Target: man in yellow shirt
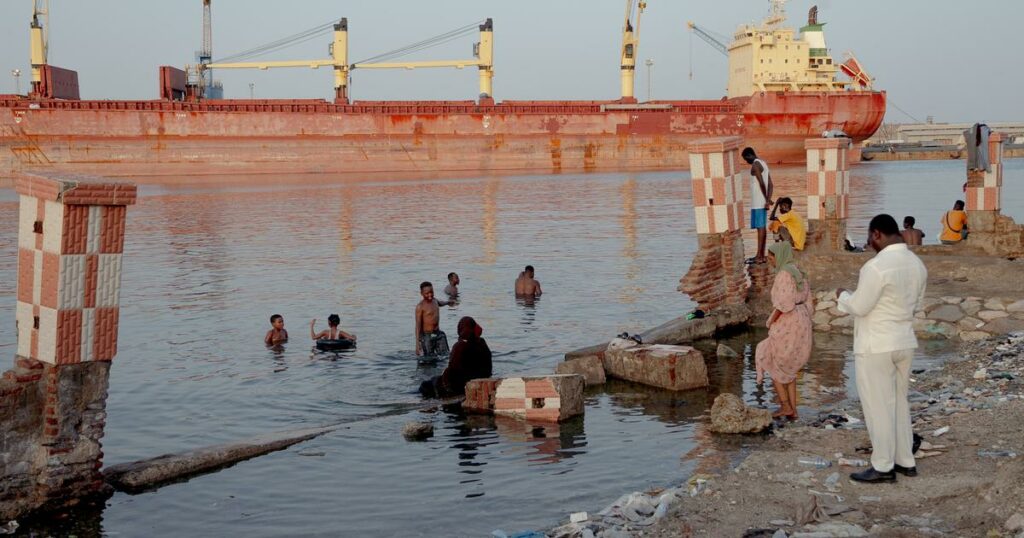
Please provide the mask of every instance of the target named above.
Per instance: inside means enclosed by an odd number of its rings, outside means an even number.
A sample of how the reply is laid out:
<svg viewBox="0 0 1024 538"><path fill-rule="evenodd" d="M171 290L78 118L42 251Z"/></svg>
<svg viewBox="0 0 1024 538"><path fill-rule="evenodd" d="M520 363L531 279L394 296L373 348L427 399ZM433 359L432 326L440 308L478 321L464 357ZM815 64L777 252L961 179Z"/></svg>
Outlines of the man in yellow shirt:
<svg viewBox="0 0 1024 538"><path fill-rule="evenodd" d="M804 223L800 216L792 209L793 203L789 197L784 197L779 199L775 207L779 214L777 217L774 211L768 228L776 235L777 241L786 241L790 242L795 250L801 251L805 248L806 234L806 228Z"/></svg>
<svg viewBox="0 0 1024 538"><path fill-rule="evenodd" d="M945 213L941 221L943 229L940 238L942 244L949 245L956 244L966 238L968 228L967 223L967 216L964 211L965 203L961 200L957 200L954 205L953 209Z"/></svg>

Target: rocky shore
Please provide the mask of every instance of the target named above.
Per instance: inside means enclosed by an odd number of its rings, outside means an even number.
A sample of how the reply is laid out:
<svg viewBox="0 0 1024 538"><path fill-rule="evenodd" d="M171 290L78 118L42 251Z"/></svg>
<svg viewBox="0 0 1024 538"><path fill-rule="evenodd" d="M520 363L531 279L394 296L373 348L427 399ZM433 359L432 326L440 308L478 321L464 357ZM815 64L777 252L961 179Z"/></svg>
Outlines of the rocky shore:
<svg viewBox="0 0 1024 538"><path fill-rule="evenodd" d="M847 476L858 468L839 464L868 460L870 441L861 421L859 402L847 399L815 416L807 416L795 423L779 422L769 435L745 436L750 445L758 445L738 466L723 466L714 453L696 456L710 460L688 482L676 488L626 495L600 513L583 516L547 532L547 537L712 536L774 537L891 536L980 536L1024 538L1024 333L962 343L959 354L938 369L914 371L910 398L915 432L924 438L918 453L918 477L900 477L896 484L867 485L851 482ZM823 460L816 466L799 463L816 458Z"/></svg>

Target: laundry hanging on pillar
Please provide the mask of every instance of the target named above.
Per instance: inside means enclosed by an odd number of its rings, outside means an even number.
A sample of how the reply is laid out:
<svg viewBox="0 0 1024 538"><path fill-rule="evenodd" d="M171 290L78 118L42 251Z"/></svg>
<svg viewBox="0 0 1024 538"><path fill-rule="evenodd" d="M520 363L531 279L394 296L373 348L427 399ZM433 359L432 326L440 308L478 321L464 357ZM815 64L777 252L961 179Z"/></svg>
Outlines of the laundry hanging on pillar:
<svg viewBox="0 0 1024 538"><path fill-rule="evenodd" d="M964 138L967 151L967 165L968 171L982 170L987 172L992 170L990 169L989 146L989 139L991 132L990 128L985 124L981 123L977 123L964 132Z"/></svg>

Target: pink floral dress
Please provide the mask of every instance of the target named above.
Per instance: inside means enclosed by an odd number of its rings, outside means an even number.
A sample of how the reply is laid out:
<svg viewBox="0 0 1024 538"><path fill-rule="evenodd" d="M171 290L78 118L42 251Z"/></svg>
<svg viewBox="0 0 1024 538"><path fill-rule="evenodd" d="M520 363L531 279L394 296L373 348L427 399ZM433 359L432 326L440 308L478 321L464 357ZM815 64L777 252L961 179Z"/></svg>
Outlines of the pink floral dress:
<svg viewBox="0 0 1024 538"><path fill-rule="evenodd" d="M771 293L772 305L783 314L769 327L769 337L757 344L755 362L759 381L766 371L774 381L781 383L789 383L794 381L798 372L809 360L813 344L812 323L813 304L809 284L805 278L801 287L798 291L794 277L786 271L779 271L775 278Z"/></svg>

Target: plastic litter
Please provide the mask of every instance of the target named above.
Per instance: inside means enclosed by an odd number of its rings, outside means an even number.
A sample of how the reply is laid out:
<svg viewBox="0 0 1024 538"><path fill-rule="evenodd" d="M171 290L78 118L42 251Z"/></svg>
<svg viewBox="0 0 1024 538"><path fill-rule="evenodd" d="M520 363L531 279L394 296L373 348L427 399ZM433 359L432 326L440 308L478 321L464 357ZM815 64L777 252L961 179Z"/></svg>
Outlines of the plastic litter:
<svg viewBox="0 0 1024 538"><path fill-rule="evenodd" d="M857 458L840 458L837 463L842 466L857 467L867 467L869 464L869 462L865 460Z"/></svg>
<svg viewBox="0 0 1024 538"><path fill-rule="evenodd" d="M1015 451L1005 450L994 450L985 449L981 450L978 450L977 455L980 457L1003 458L1014 458L1018 455Z"/></svg>
<svg viewBox="0 0 1024 538"><path fill-rule="evenodd" d="M0 534L14 534L19 526L19 523L15 520L11 520L4 525L0 526Z"/></svg>
<svg viewBox="0 0 1024 538"><path fill-rule="evenodd" d="M938 437L950 431L950 427L949 426L946 426L939 428L932 433L933 438L934 437Z"/></svg>
<svg viewBox="0 0 1024 538"><path fill-rule="evenodd" d="M588 520L588 515L585 511L583 512L578 512L570 514L570 523L578 523L583 522Z"/></svg>
<svg viewBox="0 0 1024 538"><path fill-rule="evenodd" d="M879 496L865 496L867 495L859 497L860 502L866 503L870 503L881 502L882 498Z"/></svg>
<svg viewBox="0 0 1024 538"><path fill-rule="evenodd" d="M836 491L840 479L840 475L838 472L834 472L826 479L824 483L826 487L829 491Z"/></svg>
<svg viewBox="0 0 1024 538"><path fill-rule="evenodd" d="M813 457L802 457L797 460L800 465L814 467L820 469L831 467L832 464L830 460L823 458L819 456Z"/></svg>

